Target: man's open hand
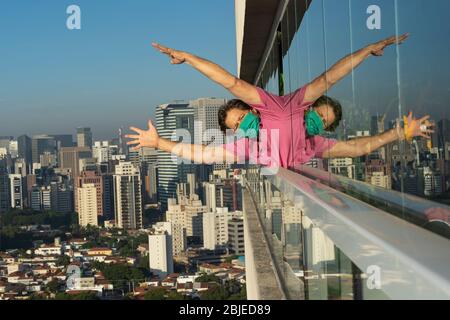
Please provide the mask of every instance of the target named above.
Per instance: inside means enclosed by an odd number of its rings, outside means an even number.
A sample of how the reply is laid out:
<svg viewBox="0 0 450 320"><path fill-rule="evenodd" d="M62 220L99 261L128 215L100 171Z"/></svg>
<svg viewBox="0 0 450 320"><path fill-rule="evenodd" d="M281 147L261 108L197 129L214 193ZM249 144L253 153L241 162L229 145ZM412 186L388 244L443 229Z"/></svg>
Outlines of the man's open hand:
<svg viewBox="0 0 450 320"><path fill-rule="evenodd" d="M136 145L131 150L136 151L143 147L158 148L159 137L158 133L151 120L148 120L148 130L143 130L134 127L130 127L130 129L138 134L129 134L124 137L134 140L127 142L127 145Z"/></svg>

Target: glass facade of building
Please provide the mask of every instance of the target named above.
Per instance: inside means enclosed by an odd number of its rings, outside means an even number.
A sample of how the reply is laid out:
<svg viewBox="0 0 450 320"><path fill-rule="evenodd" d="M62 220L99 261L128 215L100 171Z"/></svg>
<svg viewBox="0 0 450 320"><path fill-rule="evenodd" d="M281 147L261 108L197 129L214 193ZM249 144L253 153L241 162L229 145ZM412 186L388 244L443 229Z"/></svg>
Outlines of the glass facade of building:
<svg viewBox="0 0 450 320"><path fill-rule="evenodd" d="M386 282L388 268L377 264L365 265L358 254L350 256L346 252L353 252L338 237L329 237L334 225L321 224L328 218L321 212L356 212L355 220L365 219L364 215L381 215L381 211L396 219L407 221L408 229L398 230L396 237L407 245L414 246L415 231L429 233L444 246L450 237L450 160L449 156L450 134L445 111L450 100L450 83L447 78L450 71L450 43L444 40L450 37L450 25L445 17L450 5L447 0L426 1L378 0L374 1L358 0L291 0L287 5L273 43L255 80L257 85L274 94L283 95L296 91L322 74L343 57L370 44L394 35L411 33L405 44L386 48L383 57L372 56L326 94L342 102L343 118L337 132L326 134L331 138L346 141L359 136L376 135L393 127L396 119L401 119L411 110L418 119L428 114L437 126L430 143L423 138L417 138L412 142L395 142L365 157L339 161L315 159L310 165L321 170L301 167L295 185L300 193L286 193L267 178L258 178L250 183L254 199L278 269L284 279L289 298L322 299L386 299L423 297L428 289L417 284L411 295L396 295ZM377 249L371 245L360 247L359 255L377 256ZM355 231L350 225L341 231L351 237ZM400 280L407 270L399 268L395 282ZM430 253L428 261L435 264L440 258ZM376 231L382 225L373 225L368 232ZM417 255L412 254L412 260L424 254L417 249ZM379 284L375 279L379 271L382 279ZM344 178L330 173L343 172ZM360 200L369 207L359 207ZM305 6L309 8L303 16ZM370 212L372 207L378 211Z"/></svg>

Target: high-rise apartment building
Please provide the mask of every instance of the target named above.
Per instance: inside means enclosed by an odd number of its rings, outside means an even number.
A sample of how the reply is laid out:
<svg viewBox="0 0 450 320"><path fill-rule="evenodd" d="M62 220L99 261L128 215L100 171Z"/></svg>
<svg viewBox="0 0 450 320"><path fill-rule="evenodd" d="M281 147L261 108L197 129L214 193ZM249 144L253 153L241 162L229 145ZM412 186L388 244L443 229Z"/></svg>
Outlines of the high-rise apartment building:
<svg viewBox="0 0 450 320"><path fill-rule="evenodd" d="M82 187L87 184L91 186L92 185L96 188L96 199L97 197L96 203L97 207L96 210L97 215L103 215L103 189L104 187L103 176L94 171L82 171L79 176L75 179L75 183L74 187L76 196L78 193L77 189ZM80 207L82 204L78 202L79 197L75 197L75 211L79 213Z"/></svg>
<svg viewBox="0 0 450 320"><path fill-rule="evenodd" d="M98 198L97 194L98 188L95 184L86 183L76 189L76 197L78 205L77 209L79 220L79 225L85 227L89 225L94 226L98 226L98 214L99 216L98 207Z"/></svg>
<svg viewBox="0 0 450 320"><path fill-rule="evenodd" d="M244 221L243 216L236 216L228 220L228 241L229 245L230 253L236 255L245 255L244 232Z"/></svg>
<svg viewBox="0 0 450 320"><path fill-rule="evenodd" d="M231 217L231 215L228 211L228 208L216 208L215 212L208 212L203 214L203 244L204 248L211 250L227 247L228 243L228 221Z"/></svg>
<svg viewBox="0 0 450 320"><path fill-rule="evenodd" d="M171 223L173 240L173 255L177 256L186 250L187 244L187 237L185 225L185 215L184 206L179 205L176 203L176 199L168 199L168 209L166 212L166 220Z"/></svg>
<svg viewBox="0 0 450 320"><path fill-rule="evenodd" d="M172 240L172 228L170 222L159 222L153 227L154 229L153 233L149 235L149 259L150 271L161 279L165 278L168 274L173 273L173 263Z"/></svg>
<svg viewBox="0 0 450 320"><path fill-rule="evenodd" d="M143 212L141 186L141 178L139 169L133 166L131 162L121 162L115 167L114 182L114 198L115 216L116 224L119 228L128 229L142 229L142 216Z"/></svg>

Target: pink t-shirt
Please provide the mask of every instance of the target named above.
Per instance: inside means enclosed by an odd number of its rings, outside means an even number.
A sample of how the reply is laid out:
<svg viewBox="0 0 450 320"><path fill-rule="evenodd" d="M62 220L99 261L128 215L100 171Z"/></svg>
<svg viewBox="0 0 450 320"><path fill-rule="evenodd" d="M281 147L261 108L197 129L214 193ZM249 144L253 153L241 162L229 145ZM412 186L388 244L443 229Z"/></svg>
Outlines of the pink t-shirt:
<svg viewBox="0 0 450 320"><path fill-rule="evenodd" d="M259 94L262 102L258 105L250 105L260 113L261 122L259 142L245 138L225 144L224 148L228 151L236 155L240 163L247 161L253 164L257 164L269 166L278 166L289 169L301 164L308 163L313 157L321 158L324 152L334 146L338 142L333 139L328 139L321 136L309 137L306 133L304 117L306 111L310 107L312 103L303 101L307 86L304 86L293 93L282 97L271 94L260 88L257 88Z"/></svg>

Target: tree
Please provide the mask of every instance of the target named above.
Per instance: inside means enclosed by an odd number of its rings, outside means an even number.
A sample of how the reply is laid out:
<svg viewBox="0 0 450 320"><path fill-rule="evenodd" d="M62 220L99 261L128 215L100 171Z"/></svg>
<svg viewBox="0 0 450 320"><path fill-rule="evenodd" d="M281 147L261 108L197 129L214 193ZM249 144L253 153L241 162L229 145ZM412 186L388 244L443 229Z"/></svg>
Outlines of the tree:
<svg viewBox="0 0 450 320"><path fill-rule="evenodd" d="M59 257L58 258L56 262L57 266L62 266L67 267L70 263L70 257L66 255L62 255Z"/></svg>
<svg viewBox="0 0 450 320"><path fill-rule="evenodd" d="M207 291L201 294L201 299L204 300L226 300L229 296L228 292L221 286L217 285L211 288Z"/></svg>
<svg viewBox="0 0 450 320"><path fill-rule="evenodd" d="M179 293L175 291L170 291L168 295L166 300L190 300L188 299L190 298L185 295Z"/></svg>
<svg viewBox="0 0 450 320"><path fill-rule="evenodd" d="M164 300L166 290L162 288L151 288L150 290L146 292L144 296L144 300Z"/></svg>
<svg viewBox="0 0 450 320"><path fill-rule="evenodd" d="M58 279L54 278L46 285L46 290L49 292L54 293L58 293L60 289L61 285Z"/></svg>
<svg viewBox="0 0 450 320"><path fill-rule="evenodd" d="M214 282L220 284L221 282L220 278L219 278L213 274L202 274L202 275L196 278L195 281L196 282Z"/></svg>
<svg viewBox="0 0 450 320"><path fill-rule="evenodd" d="M238 294L234 294L229 297L228 300L247 300L247 296L246 287L244 284L241 289L239 293Z"/></svg>

